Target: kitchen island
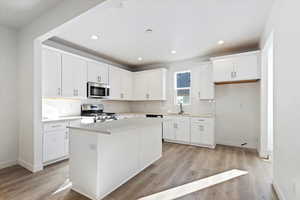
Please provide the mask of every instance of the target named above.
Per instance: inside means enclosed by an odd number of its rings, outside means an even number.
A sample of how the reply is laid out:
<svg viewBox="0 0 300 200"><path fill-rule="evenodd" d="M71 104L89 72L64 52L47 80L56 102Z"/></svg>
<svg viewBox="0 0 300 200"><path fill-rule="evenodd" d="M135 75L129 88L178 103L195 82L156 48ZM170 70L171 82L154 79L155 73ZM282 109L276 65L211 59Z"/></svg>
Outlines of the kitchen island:
<svg viewBox="0 0 300 200"><path fill-rule="evenodd" d="M70 179L72 183L72 189L77 192L82 194L87 197L96 200L101 199L126 182L160 158L162 154L162 119L154 118L136 118L132 119L126 119L90 124L74 124L70 127Z"/></svg>

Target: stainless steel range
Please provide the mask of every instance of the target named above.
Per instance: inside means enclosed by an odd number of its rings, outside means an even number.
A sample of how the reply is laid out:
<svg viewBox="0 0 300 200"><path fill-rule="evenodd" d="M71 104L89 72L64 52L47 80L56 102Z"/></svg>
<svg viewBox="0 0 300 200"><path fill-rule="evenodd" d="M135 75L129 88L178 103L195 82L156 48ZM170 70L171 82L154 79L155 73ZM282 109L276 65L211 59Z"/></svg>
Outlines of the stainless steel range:
<svg viewBox="0 0 300 200"><path fill-rule="evenodd" d="M82 104L81 107L81 116L84 117L89 117L93 118L94 123L98 122L102 122L114 120L117 120L116 114L114 113L103 112L104 108L103 104Z"/></svg>

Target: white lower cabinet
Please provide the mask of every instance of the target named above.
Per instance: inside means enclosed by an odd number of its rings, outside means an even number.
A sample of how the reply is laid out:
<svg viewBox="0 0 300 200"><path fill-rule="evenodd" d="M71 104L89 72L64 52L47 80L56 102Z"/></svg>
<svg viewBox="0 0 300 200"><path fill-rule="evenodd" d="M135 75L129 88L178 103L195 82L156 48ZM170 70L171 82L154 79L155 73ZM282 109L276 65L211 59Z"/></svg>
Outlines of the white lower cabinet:
<svg viewBox="0 0 300 200"><path fill-rule="evenodd" d="M66 143L65 138L65 131L61 130L57 131L46 132L44 135L44 157L43 161L46 162L60 158L64 156L65 156L65 147Z"/></svg>
<svg viewBox="0 0 300 200"><path fill-rule="evenodd" d="M180 142L186 143L190 143L190 122L189 118L185 117L179 117L181 118L177 118L174 125L175 131L175 139Z"/></svg>
<svg viewBox="0 0 300 200"><path fill-rule="evenodd" d="M173 119L171 118L167 118L163 123L163 138L167 140L174 140L176 139L175 134L175 127L174 129L175 124L173 123L175 123Z"/></svg>
<svg viewBox="0 0 300 200"><path fill-rule="evenodd" d="M204 147L215 148L215 144L214 123L214 118L205 118L183 117L172 117L166 116L163 125L163 137L166 141L170 142L190 144Z"/></svg>
<svg viewBox="0 0 300 200"><path fill-rule="evenodd" d="M214 125L214 119L212 118L191 118L191 144L197 145L211 147L209 148L214 148L215 146Z"/></svg>
<svg viewBox="0 0 300 200"><path fill-rule="evenodd" d="M44 124L43 133L43 163L47 165L48 164L54 163L63 159L67 158L69 154L69 129L66 127L71 123L79 123L77 122L81 120L74 120L70 121L50 122L48 122Z"/></svg>
<svg viewBox="0 0 300 200"><path fill-rule="evenodd" d="M165 121L163 124L163 135L164 139L172 141L176 141L182 143L190 143L190 119L187 117L165 117L166 120Z"/></svg>

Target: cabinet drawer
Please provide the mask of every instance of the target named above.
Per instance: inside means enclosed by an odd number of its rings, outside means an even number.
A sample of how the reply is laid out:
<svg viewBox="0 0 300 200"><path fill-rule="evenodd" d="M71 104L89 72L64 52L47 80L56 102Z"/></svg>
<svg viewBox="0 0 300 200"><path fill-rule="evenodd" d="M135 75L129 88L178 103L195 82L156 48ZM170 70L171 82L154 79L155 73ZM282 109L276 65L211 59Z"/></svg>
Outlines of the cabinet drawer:
<svg viewBox="0 0 300 200"><path fill-rule="evenodd" d="M208 123L210 120L206 118L191 118L191 123Z"/></svg>
<svg viewBox="0 0 300 200"><path fill-rule="evenodd" d="M44 124L44 131L46 132L53 131L62 130L66 130L67 128L68 122L62 121L64 122L58 122L48 123Z"/></svg>

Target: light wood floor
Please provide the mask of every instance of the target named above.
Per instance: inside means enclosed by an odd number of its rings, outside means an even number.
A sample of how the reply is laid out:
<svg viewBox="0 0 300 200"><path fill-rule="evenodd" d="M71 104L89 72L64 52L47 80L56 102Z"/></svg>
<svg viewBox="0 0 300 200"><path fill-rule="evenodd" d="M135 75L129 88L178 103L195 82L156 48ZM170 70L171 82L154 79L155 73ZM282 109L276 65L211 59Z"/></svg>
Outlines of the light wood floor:
<svg viewBox="0 0 300 200"><path fill-rule="evenodd" d="M132 200L177 186L231 169L240 169L248 171L248 175L205 189L180 198L183 200L267 200L276 199L271 186L271 163L261 160L257 157L256 153L237 148L219 146L214 150L209 149L176 144L164 143L163 148L163 157L155 163L105 198L105 200ZM34 174L32 174L23 168L16 166L0 170L0 200L86 200L88 199L74 192L67 188L59 192L56 191L62 187L68 178L68 162L66 161L47 167L44 171Z"/></svg>

